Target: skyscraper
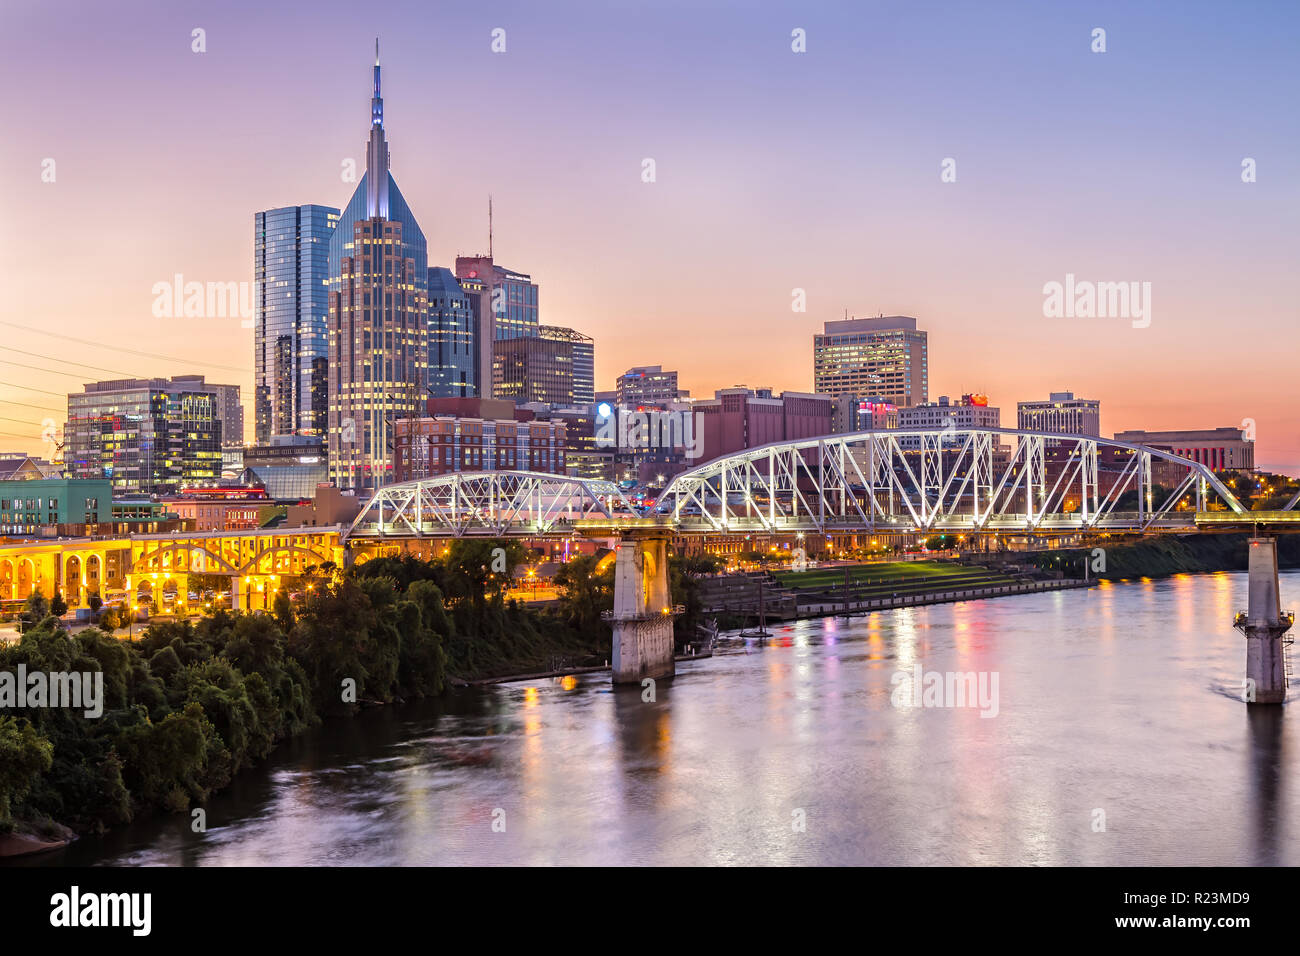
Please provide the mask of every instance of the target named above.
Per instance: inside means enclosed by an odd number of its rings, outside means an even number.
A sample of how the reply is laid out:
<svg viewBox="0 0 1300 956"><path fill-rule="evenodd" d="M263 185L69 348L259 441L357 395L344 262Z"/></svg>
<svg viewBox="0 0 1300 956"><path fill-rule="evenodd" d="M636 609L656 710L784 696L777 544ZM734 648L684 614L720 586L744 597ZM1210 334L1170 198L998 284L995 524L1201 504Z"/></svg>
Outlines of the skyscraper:
<svg viewBox="0 0 1300 956"><path fill-rule="evenodd" d="M227 385L207 382L205 375L182 375L171 378L172 385L183 389L208 392L216 396L216 413L221 425L221 448L239 450L244 447L244 414L239 385Z"/></svg>
<svg viewBox="0 0 1300 956"><path fill-rule="evenodd" d="M513 400L519 404L538 402L554 406L569 406L574 404L573 381L573 345L564 338L535 336L496 340L493 344L493 397Z"/></svg>
<svg viewBox="0 0 1300 956"><path fill-rule="evenodd" d="M480 384L477 360L476 311L473 307L473 298L480 290L466 291L450 270L444 267L430 267L428 271L429 338L428 343L428 393L434 397L478 397Z"/></svg>
<svg viewBox="0 0 1300 956"><path fill-rule="evenodd" d="M68 474L75 478L108 478L115 493L167 493L187 486L215 484L222 474L222 434L220 395L196 376L173 379L138 379L105 381L85 385L84 392L68 394L68 418L64 432L67 445L65 461Z"/></svg>
<svg viewBox="0 0 1300 956"><path fill-rule="evenodd" d="M928 333L916 328L916 318L902 316L882 316L875 318L855 318L825 322L823 333L814 335L814 392L835 395L850 392L868 400L887 402L901 407L921 404L928 400Z"/></svg>
<svg viewBox="0 0 1300 956"><path fill-rule="evenodd" d="M255 437L258 444L267 444L273 435L324 435L327 423L328 311L329 244L339 219L339 209L317 205L303 205L278 208L256 213L254 235L257 294L255 317ZM242 441L242 426L236 440Z"/></svg>
<svg viewBox="0 0 1300 956"><path fill-rule="evenodd" d="M552 326L539 326L539 338L565 342L570 345L569 366L572 377L571 398L569 404L577 406L590 405L594 403L594 341L591 337L572 329Z"/></svg>
<svg viewBox="0 0 1300 956"><path fill-rule="evenodd" d="M591 405L594 401L594 344L591 338L571 329L541 325L536 336L498 339L493 343L493 397L513 400L519 403L541 402L553 406Z"/></svg>
<svg viewBox="0 0 1300 956"><path fill-rule="evenodd" d="M416 416L427 392L428 273L425 237L389 170L389 152L384 129L377 40L366 172L340 218L329 245L329 415L328 452L329 478L341 489L373 490L391 478L394 425L397 420Z"/></svg>
<svg viewBox="0 0 1300 956"><path fill-rule="evenodd" d="M482 282L487 314L492 315L492 340L535 337L539 334L538 286L529 275L510 270L494 263L493 255L457 257L455 261L455 274L458 279L474 279Z"/></svg>

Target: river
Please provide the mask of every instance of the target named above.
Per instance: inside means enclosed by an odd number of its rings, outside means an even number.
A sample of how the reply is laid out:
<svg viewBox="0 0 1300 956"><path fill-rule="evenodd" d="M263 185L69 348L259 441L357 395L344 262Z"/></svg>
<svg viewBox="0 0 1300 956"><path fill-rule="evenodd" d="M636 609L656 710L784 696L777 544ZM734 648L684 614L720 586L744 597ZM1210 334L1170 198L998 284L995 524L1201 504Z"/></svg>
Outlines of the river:
<svg viewBox="0 0 1300 956"><path fill-rule="evenodd" d="M1127 583L780 625L766 645L730 641L711 659L688 662L645 703L641 688L612 689L606 675L540 680L458 691L438 701L370 711L289 742L207 804L207 832L192 833L188 815L156 818L39 858L41 864L192 865L663 864L1205 864L1300 864L1300 709L1247 707L1240 701L1245 641L1229 624L1246 600L1244 573L1223 573ZM983 674L989 693L985 706L915 706L909 688L918 664L922 672ZM1300 592L1300 572L1282 574L1284 603Z"/></svg>

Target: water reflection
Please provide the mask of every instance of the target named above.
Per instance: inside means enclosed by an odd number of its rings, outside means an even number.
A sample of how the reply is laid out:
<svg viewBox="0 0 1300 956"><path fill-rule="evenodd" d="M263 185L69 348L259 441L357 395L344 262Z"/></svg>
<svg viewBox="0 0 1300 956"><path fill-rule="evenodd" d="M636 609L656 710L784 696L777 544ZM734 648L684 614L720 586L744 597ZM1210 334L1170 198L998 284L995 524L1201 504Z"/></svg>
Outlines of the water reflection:
<svg viewBox="0 0 1300 956"><path fill-rule="evenodd" d="M612 688L600 674L457 692L439 701L366 713L282 746L267 767L244 775L208 805L209 832L193 835L186 816L144 822L36 862L166 864L828 863L929 864L1297 864L1296 757L1283 740L1294 706L1247 709L1239 699L1244 646L1229 619L1245 599L1243 574L1218 574L917 608L781 626L767 643L726 642L715 658L689 662L647 702L642 687ZM998 716L984 719L976 708L893 706L894 675L918 666L925 672L998 673ZM1296 590L1300 576L1284 574L1283 593Z"/></svg>

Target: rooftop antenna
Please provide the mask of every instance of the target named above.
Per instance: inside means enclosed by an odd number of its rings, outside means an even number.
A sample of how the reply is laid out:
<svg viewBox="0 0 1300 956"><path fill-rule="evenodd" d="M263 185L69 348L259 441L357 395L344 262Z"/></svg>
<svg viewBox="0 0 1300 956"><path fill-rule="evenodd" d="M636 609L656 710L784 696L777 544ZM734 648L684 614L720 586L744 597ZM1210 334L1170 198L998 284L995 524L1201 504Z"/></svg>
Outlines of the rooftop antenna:
<svg viewBox="0 0 1300 956"><path fill-rule="evenodd" d="M493 203L491 193L489 196L489 258L493 258Z"/></svg>

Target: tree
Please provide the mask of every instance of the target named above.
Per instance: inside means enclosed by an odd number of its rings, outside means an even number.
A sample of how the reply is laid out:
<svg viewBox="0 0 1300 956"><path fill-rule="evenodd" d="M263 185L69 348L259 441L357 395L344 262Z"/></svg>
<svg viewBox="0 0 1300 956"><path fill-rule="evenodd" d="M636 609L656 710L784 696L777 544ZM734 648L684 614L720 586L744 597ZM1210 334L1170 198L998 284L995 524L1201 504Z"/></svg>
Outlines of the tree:
<svg viewBox="0 0 1300 956"><path fill-rule="evenodd" d="M559 568L553 581L559 590L560 609L563 615L571 625L580 631L589 633L600 624L601 611L613 609L613 563L601 570L596 570L601 559L593 555L583 555L574 558Z"/></svg>
<svg viewBox="0 0 1300 956"><path fill-rule="evenodd" d="M12 808L24 798L40 774L50 770L53 758L53 747L49 740L37 731L26 718L0 717L0 831L12 828Z"/></svg>
<svg viewBox="0 0 1300 956"><path fill-rule="evenodd" d="M33 591L26 600L20 618L25 624L32 625L37 624L50 614L50 604L39 591Z"/></svg>
<svg viewBox="0 0 1300 956"><path fill-rule="evenodd" d="M50 603L50 613L57 617L61 617L68 611L68 605L57 588Z"/></svg>
<svg viewBox="0 0 1300 956"><path fill-rule="evenodd" d="M97 591L91 591L88 596L88 605L93 615L97 615L103 604L102 599Z"/></svg>
<svg viewBox="0 0 1300 956"><path fill-rule="evenodd" d="M282 589L276 593L273 603L273 617L280 628L286 635L292 630L294 623L294 617L292 603L286 590Z"/></svg>

